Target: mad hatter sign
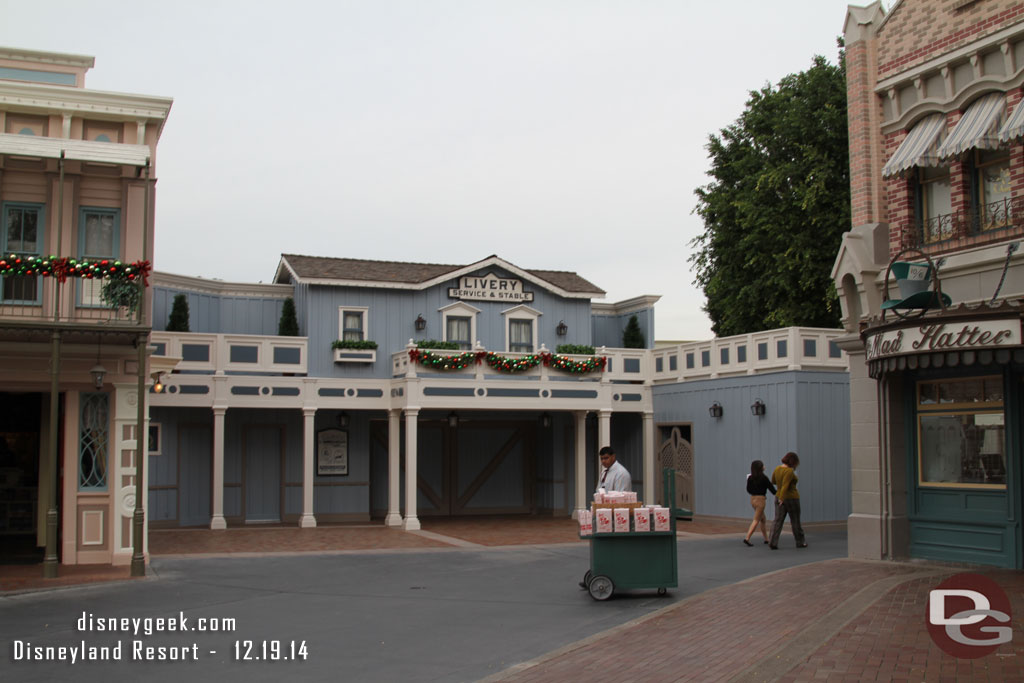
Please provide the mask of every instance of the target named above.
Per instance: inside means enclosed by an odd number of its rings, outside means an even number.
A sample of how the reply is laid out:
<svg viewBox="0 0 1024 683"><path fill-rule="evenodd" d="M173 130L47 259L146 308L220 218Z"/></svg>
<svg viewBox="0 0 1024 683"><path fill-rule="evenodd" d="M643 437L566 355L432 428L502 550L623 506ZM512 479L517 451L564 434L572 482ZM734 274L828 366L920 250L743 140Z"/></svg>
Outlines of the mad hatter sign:
<svg viewBox="0 0 1024 683"><path fill-rule="evenodd" d="M514 279L500 278L493 273L489 273L483 276L463 276L459 278L457 287L449 288L449 297L464 300L516 302L533 302L533 292L525 292L522 280Z"/></svg>
<svg viewBox="0 0 1024 683"><path fill-rule="evenodd" d="M1019 318L1002 319L953 323L931 322L914 327L887 330L866 334L866 357L870 360L906 354L964 350L990 350L1022 344L1021 322Z"/></svg>

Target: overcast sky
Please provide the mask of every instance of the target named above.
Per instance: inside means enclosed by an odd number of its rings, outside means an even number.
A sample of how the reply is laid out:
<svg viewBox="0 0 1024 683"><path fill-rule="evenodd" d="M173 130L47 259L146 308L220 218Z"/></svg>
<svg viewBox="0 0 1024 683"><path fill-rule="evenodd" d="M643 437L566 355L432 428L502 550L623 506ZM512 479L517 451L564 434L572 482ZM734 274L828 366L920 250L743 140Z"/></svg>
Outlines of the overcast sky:
<svg viewBox="0 0 1024 683"><path fill-rule="evenodd" d="M657 339L703 339L712 336L688 262L691 241L703 228L694 211L695 188L708 182L707 137L737 119L751 90L808 67L816 53L834 62L848 2L837 0L507 0L376 0L319 2L91 0L0 0L0 45L96 56L85 85L91 89L169 96L175 99L157 151L157 270L243 282L271 281L281 253L465 265L495 254L523 268L573 270L607 291L607 302L655 293Z"/></svg>

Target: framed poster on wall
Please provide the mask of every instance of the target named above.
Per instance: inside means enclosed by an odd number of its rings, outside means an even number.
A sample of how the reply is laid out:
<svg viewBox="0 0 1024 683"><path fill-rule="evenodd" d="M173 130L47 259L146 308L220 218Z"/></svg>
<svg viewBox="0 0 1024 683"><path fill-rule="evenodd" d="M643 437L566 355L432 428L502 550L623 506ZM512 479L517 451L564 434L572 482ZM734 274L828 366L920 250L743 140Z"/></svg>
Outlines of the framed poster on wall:
<svg viewBox="0 0 1024 683"><path fill-rule="evenodd" d="M332 428L321 430L317 433L317 474L321 476L348 476L348 431Z"/></svg>

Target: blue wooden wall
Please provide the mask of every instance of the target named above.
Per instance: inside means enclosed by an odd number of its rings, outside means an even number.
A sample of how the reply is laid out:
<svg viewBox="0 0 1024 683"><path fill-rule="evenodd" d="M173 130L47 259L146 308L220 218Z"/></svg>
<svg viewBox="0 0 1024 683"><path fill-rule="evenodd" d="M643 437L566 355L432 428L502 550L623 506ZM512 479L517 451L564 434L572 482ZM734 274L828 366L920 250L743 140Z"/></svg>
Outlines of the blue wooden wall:
<svg viewBox="0 0 1024 683"><path fill-rule="evenodd" d="M248 297L226 296L154 286L153 291L153 330L165 331L175 295L186 294L189 307L189 324L191 332L206 333L276 335L284 299L280 297Z"/></svg>
<svg viewBox="0 0 1024 683"><path fill-rule="evenodd" d="M753 459L764 461L769 475L787 451L796 451L802 460L798 472L803 518L807 521L837 521L846 519L851 510L850 491L849 381L847 373L793 371L758 375L697 381L653 387L655 420L659 424L688 423L692 424L695 459L695 513L733 517L746 517L752 514L744 483ZM750 407L758 397L766 404L766 414L761 417L752 416ZM708 409L715 400L723 406L723 418L711 418Z"/></svg>
<svg viewBox="0 0 1024 683"><path fill-rule="evenodd" d="M646 343L646 348L653 348L655 339L654 322L654 311L652 307L638 311L620 315L593 315L591 319L593 346L622 347L623 333L631 316L636 315Z"/></svg>

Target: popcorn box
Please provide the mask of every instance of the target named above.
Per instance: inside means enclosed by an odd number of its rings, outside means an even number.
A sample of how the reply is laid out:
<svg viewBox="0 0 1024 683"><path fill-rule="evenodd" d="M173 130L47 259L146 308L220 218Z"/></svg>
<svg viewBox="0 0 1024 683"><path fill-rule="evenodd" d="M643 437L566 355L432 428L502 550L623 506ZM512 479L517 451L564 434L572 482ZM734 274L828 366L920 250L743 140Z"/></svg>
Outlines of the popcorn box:
<svg viewBox="0 0 1024 683"><path fill-rule="evenodd" d="M613 531L613 510L609 508L598 508L596 511L596 524L595 531L598 533L609 533Z"/></svg>
<svg viewBox="0 0 1024 683"><path fill-rule="evenodd" d="M613 510L614 514L614 532L630 532L630 508L616 508Z"/></svg>
<svg viewBox="0 0 1024 683"><path fill-rule="evenodd" d="M654 520L654 531L671 531L671 527L670 512L668 508L660 507L655 509L653 514Z"/></svg>
<svg viewBox="0 0 1024 683"><path fill-rule="evenodd" d="M650 526L651 518L649 509L645 508L634 508L634 530L638 532L645 532L650 531Z"/></svg>
<svg viewBox="0 0 1024 683"><path fill-rule="evenodd" d="M590 511L585 509L577 510L577 517L579 525L579 532L580 536L588 536L592 535L593 531L592 515Z"/></svg>

